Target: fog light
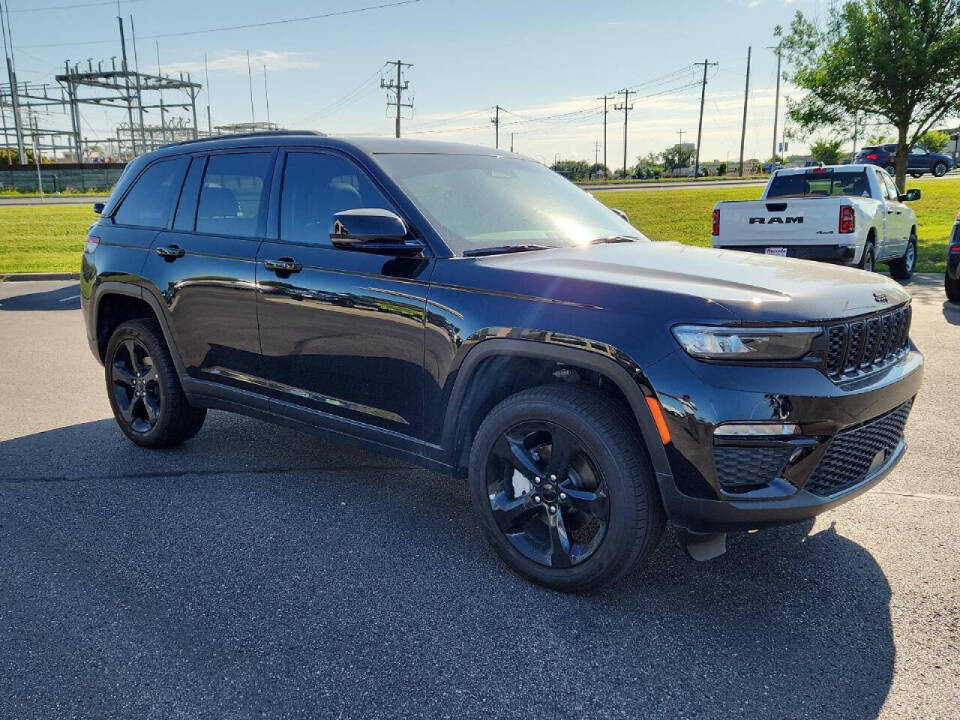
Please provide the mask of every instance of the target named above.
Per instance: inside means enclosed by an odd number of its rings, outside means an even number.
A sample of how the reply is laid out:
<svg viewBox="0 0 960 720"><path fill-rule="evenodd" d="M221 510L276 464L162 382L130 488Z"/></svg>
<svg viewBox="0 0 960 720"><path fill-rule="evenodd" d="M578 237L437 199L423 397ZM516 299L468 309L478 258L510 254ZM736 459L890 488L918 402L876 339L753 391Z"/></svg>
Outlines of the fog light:
<svg viewBox="0 0 960 720"><path fill-rule="evenodd" d="M797 435L801 433L798 424L788 423L729 423L718 426L713 433L718 437L734 438L741 437L764 437Z"/></svg>

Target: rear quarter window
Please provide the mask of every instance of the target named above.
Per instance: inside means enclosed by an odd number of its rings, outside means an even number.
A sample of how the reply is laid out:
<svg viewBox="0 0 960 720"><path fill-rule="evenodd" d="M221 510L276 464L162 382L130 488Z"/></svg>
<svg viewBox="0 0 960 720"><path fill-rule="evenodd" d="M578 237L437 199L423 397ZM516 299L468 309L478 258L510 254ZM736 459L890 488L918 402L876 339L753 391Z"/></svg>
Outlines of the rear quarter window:
<svg viewBox="0 0 960 720"><path fill-rule="evenodd" d="M124 225L153 228L166 228L169 224L172 212L178 196L189 159L184 156L158 161L149 166L134 183L130 190L123 199L118 209L113 216L115 222Z"/></svg>

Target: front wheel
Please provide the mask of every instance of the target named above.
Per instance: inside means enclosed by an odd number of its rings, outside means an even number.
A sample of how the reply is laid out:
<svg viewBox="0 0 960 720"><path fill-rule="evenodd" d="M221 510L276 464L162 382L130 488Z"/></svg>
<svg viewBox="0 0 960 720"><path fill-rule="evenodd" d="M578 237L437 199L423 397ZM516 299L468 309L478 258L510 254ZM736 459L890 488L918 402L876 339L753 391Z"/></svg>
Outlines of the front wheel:
<svg viewBox="0 0 960 720"><path fill-rule="evenodd" d="M868 241L864 248L860 263L858 265L859 268L869 272L873 272L875 263L875 255L873 243Z"/></svg>
<svg viewBox="0 0 960 720"><path fill-rule="evenodd" d="M160 329L155 321L144 319L125 322L116 329L109 340L105 356L105 376L108 396L116 421L126 436L135 443L145 447L158 448L176 445L194 436L203 424L207 410L190 406L184 394L173 362Z"/></svg>
<svg viewBox="0 0 960 720"><path fill-rule="evenodd" d="M909 242L903 256L888 263L892 277L898 280L909 280L915 269L917 258L917 238L915 233L911 233Z"/></svg>
<svg viewBox="0 0 960 720"><path fill-rule="evenodd" d="M933 174L937 177L941 177L947 173L948 169L946 163L942 162L938 162L933 169Z"/></svg>
<svg viewBox="0 0 960 720"><path fill-rule="evenodd" d="M656 548L664 528L664 513L642 440L627 409L597 393L568 385L549 385L522 391L499 403L482 422L470 452L469 475L472 497L485 535L499 554L515 572L534 582L563 592L583 592L611 584L637 569Z"/></svg>

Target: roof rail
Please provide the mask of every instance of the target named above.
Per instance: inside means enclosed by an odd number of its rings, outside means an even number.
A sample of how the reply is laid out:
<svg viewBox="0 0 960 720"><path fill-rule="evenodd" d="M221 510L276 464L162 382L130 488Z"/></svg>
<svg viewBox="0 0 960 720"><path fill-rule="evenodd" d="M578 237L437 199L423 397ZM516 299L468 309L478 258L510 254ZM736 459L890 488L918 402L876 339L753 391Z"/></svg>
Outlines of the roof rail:
<svg viewBox="0 0 960 720"><path fill-rule="evenodd" d="M228 139L280 136L312 135L325 138L326 134L318 131L304 130L269 130L267 131L259 131L244 133L215 135L166 144L159 146L161 148L176 147L194 143Z"/></svg>

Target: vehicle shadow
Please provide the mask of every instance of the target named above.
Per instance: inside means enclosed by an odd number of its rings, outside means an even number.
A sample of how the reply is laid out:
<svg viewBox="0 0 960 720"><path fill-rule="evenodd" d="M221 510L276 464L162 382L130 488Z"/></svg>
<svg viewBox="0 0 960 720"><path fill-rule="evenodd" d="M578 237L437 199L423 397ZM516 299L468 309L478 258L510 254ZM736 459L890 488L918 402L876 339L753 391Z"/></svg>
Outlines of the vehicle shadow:
<svg viewBox="0 0 960 720"><path fill-rule="evenodd" d="M955 325L960 325L960 302L943 301L943 314L948 323Z"/></svg>
<svg viewBox="0 0 960 720"><path fill-rule="evenodd" d="M895 656L886 577L870 552L829 527L811 534L812 522L730 538L728 554L705 565L685 559L670 532L645 571L612 589L585 596L563 595L529 584L506 570L480 536L465 483L333 443L226 414L212 413L200 434L181 449L148 452L126 442L111 419L82 424L0 442L0 670L8 680L0 715L227 715L282 714L286 717L549 717L876 717L891 686Z"/></svg>
<svg viewBox="0 0 960 720"><path fill-rule="evenodd" d="M18 295L0 299L0 311L34 311L67 310L79 308L80 286L78 282L67 286L45 291Z"/></svg>

